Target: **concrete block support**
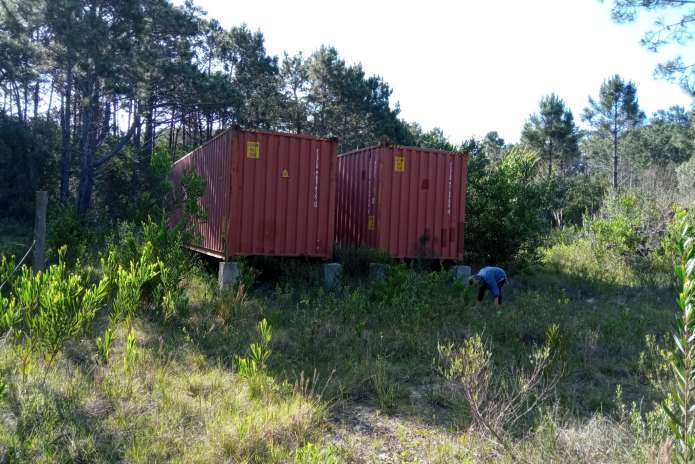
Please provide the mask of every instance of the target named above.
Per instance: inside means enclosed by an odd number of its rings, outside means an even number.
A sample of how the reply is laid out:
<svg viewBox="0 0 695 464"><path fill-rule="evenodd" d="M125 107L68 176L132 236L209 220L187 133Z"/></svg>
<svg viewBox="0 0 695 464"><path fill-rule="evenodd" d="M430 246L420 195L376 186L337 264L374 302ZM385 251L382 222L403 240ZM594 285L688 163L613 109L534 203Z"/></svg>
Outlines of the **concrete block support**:
<svg viewBox="0 0 695 464"><path fill-rule="evenodd" d="M369 280L384 280L388 276L389 270L389 265L381 263L369 263Z"/></svg>
<svg viewBox="0 0 695 464"><path fill-rule="evenodd" d="M335 287L339 284L342 277L343 272L343 268L341 264L337 263L326 263L322 265L322 275L323 283L325 287L330 289Z"/></svg>
<svg viewBox="0 0 695 464"><path fill-rule="evenodd" d="M241 269L238 262L230 261L224 261L219 263L218 278L219 287L221 290L225 288L236 284L240 281L241 275Z"/></svg>
<svg viewBox="0 0 695 464"><path fill-rule="evenodd" d="M451 268L454 275L455 279L460 280L467 282L471 275L471 267L463 265L458 265Z"/></svg>

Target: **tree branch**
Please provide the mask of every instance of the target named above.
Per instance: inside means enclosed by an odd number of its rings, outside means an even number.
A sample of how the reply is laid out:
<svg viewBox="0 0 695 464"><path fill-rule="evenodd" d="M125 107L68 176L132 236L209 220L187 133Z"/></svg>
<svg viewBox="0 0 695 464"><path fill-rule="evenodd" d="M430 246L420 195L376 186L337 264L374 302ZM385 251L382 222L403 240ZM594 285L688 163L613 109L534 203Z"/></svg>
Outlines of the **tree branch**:
<svg viewBox="0 0 695 464"><path fill-rule="evenodd" d="M136 129L139 124L139 118L136 117L133 123L125 135L108 154L100 158L93 163L94 169L98 169L107 162L119 154L132 137Z"/></svg>

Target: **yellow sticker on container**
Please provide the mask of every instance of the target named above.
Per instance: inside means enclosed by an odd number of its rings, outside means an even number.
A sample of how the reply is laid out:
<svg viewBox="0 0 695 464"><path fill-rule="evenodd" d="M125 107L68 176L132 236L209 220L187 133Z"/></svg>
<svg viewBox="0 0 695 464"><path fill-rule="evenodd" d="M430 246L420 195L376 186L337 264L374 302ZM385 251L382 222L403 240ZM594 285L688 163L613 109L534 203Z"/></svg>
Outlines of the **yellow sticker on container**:
<svg viewBox="0 0 695 464"><path fill-rule="evenodd" d="M369 215L368 218L368 222L367 226L368 230L375 230L375 216L373 215Z"/></svg>
<svg viewBox="0 0 695 464"><path fill-rule="evenodd" d="M282 178L289 178L289 173L287 169L286 168L282 170L281 175Z"/></svg>
<svg viewBox="0 0 695 464"><path fill-rule="evenodd" d="M405 170L405 160L404 156L395 156L394 159L394 171L397 172L404 172Z"/></svg>
<svg viewBox="0 0 695 464"><path fill-rule="evenodd" d="M246 152L247 154L247 158L255 159L259 159L260 157L260 149L259 142L252 141L248 141L247 144L247 148Z"/></svg>

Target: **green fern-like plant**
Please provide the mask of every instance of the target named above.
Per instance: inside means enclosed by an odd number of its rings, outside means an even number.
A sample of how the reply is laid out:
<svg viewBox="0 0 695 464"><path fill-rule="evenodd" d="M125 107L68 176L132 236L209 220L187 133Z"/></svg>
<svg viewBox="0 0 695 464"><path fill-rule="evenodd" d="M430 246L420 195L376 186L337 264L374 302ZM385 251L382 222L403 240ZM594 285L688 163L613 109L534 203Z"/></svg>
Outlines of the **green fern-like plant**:
<svg viewBox="0 0 695 464"><path fill-rule="evenodd" d="M108 363L110 356L110 350L113 340L113 333L110 327L107 327L103 335L104 336L99 336L96 340L96 344L100 359L104 364Z"/></svg>
<svg viewBox="0 0 695 464"><path fill-rule="evenodd" d="M677 301L679 312L676 318L674 340L676 348L670 355L670 365L674 379L671 392L672 406L665 404L664 408L670 419L670 430L675 441L674 454L674 462L685 463L695 462L695 308L695 232L687 219L683 218L679 224L679 238L677 244L677 249L679 261L675 268L675 272L682 286Z"/></svg>
<svg viewBox="0 0 695 464"><path fill-rule="evenodd" d="M248 357L237 357L236 360L238 374L242 377L250 378L259 372L265 370L267 366L267 362L272 352L270 345L272 338L272 329L265 318L257 323L257 332L259 336L259 342L250 344Z"/></svg>
<svg viewBox="0 0 695 464"><path fill-rule="evenodd" d="M51 367L66 341L83 333L85 328L105 302L107 293L107 280L103 279L93 286L87 286L81 273L69 271L65 263L66 247L59 250L57 263L50 266L44 272L32 273L28 266L23 266L14 280L8 296L0 296L0 325L3 332L9 332L20 358L20 369L25 377L31 368L33 359L37 355L43 358L47 366Z"/></svg>
<svg viewBox="0 0 695 464"><path fill-rule="evenodd" d="M130 371L136 359L137 355L137 351L135 331L131 328L127 338L126 345L124 360L124 365L123 365L125 373L128 374Z"/></svg>
<svg viewBox="0 0 695 464"><path fill-rule="evenodd" d="M115 290L110 319L115 322L122 320L126 320L129 332L132 327L133 318L140 304L144 285L157 275L160 266L157 260L153 258L153 251L151 242L146 242L137 261L131 261L127 267L117 263L117 258L113 249L102 262L102 268Z"/></svg>

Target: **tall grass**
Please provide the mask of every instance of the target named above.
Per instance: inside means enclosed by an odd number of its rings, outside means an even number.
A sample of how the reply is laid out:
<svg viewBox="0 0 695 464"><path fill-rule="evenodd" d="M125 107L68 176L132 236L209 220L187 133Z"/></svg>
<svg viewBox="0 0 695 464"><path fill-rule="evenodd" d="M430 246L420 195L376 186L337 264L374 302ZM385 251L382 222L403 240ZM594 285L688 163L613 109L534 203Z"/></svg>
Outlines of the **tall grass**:
<svg viewBox="0 0 695 464"><path fill-rule="evenodd" d="M671 320L672 288L645 284L644 270L620 254L598 256L591 240L559 240L546 253L546 261L512 277L515 285L505 288L505 306L473 305L470 290L446 271L424 272L402 265L392 266L384 281L348 280L331 292L323 289L315 279L317 268L306 263L295 264L295 272L220 294L212 277L187 260L179 266L163 264L181 251L163 249L169 240L164 231L150 223L150 230L122 228L109 242L110 260L102 269L110 284L110 298L79 332L64 341L51 369L28 372L24 381L16 367L21 358L10 343L0 347L0 377L6 386L0 398L0 460L26 462L365 462L391 459L395 462L652 462L666 452L665 415L659 406L664 370L657 347ZM90 272L84 275L86 289L99 283L101 274ZM314 372L310 382L304 374Z"/></svg>

